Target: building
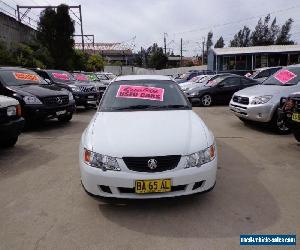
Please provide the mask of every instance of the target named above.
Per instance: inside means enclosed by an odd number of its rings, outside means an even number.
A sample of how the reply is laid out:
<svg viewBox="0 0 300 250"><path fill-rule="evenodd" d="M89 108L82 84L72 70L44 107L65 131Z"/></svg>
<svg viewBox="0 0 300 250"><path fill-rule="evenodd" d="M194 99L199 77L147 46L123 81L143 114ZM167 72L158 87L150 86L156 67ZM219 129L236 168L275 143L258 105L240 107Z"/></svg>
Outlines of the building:
<svg viewBox="0 0 300 250"><path fill-rule="evenodd" d="M121 43L86 43L85 46L85 51L90 54L100 54L104 59L110 63L120 62L124 65L126 65L130 64L134 57L134 55L131 48ZM75 48L81 50L82 48L82 44L80 43L75 43Z"/></svg>
<svg viewBox="0 0 300 250"><path fill-rule="evenodd" d="M19 22L14 18L1 12L0 13L0 41L4 42L8 48L12 46L13 44L18 43L29 43L35 39L37 31L30 27L24 24Z"/></svg>
<svg viewBox="0 0 300 250"><path fill-rule="evenodd" d="M269 46L239 47L217 48L211 48L208 55L208 70L214 71L218 73L231 71L232 72L239 73L243 74L243 73L255 70L257 68L277 66L285 66L300 63L300 45L271 45Z"/></svg>

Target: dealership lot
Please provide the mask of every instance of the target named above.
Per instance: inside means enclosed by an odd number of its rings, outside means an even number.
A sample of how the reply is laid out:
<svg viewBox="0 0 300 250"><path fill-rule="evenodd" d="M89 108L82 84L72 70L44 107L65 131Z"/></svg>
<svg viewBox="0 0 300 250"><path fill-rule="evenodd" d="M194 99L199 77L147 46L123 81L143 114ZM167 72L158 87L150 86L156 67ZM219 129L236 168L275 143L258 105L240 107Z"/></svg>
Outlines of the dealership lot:
<svg viewBox="0 0 300 250"><path fill-rule="evenodd" d="M78 148L80 136L95 111L80 110L70 123L57 125L57 121L47 121L43 127L32 129L22 134L16 147L8 150L1 150L0 155L0 236L0 249L43 249L47 248L72 249L80 248L99 249L108 249L112 248L131 249L163 248L168 249L239 249L239 234L300 234L300 215L299 217L300 201L299 197L300 183L299 158L300 146L291 135L285 136L277 135L264 128L246 126L230 113L228 107L219 106L210 108L194 108L217 138L219 153L219 165L216 188L210 193L190 197L161 200L133 201L127 202L121 201L107 202L103 200L96 200L86 195L81 186L78 162Z"/></svg>

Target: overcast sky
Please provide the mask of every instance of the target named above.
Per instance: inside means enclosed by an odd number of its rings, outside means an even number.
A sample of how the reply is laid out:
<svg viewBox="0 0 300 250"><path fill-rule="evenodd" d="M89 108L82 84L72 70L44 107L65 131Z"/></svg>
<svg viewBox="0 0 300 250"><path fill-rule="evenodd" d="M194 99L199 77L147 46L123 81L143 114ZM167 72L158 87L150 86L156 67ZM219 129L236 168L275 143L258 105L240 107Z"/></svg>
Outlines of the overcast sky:
<svg viewBox="0 0 300 250"><path fill-rule="evenodd" d="M183 38L184 55L189 56L201 53L200 48L202 37L206 36L208 31L212 30L214 34L213 41L215 42L221 34L226 42L226 46L236 32L246 24L251 28L256 24L260 16L265 16L268 12L273 17L277 17L278 23L281 24L291 16L294 20L292 32L294 40L300 43L300 0L250 0L246 1L242 0L131 0L67 0L63 1L51 0L6 0L5 2L14 7L17 3L20 5L44 5L65 3L71 5L82 5L84 29L84 34L95 34L95 42L121 42L125 41L132 42L132 38L136 36L134 42L136 50L139 50L141 46L148 47L155 42L162 46L163 44L163 33L167 32L167 47L175 53L179 53L180 43L180 38ZM31 12L32 17L37 18L38 10ZM80 32L79 25L76 25L76 34Z"/></svg>

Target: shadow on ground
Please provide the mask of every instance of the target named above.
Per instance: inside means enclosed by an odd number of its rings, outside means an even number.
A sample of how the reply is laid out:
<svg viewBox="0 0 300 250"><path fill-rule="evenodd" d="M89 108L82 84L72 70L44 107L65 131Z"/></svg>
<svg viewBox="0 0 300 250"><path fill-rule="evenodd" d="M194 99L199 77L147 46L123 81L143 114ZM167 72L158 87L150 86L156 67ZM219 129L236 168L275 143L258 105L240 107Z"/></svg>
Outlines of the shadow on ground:
<svg viewBox="0 0 300 250"><path fill-rule="evenodd" d="M102 202L99 203L99 211L108 219L118 225L133 231L140 232L146 234L180 238L210 238L239 236L240 234L247 233L251 234L274 224L280 215L280 212L275 200L258 178L261 168L254 165L246 158L227 144L219 140L219 168L216 187L212 192L200 195L180 198L166 199L126 201Z"/></svg>

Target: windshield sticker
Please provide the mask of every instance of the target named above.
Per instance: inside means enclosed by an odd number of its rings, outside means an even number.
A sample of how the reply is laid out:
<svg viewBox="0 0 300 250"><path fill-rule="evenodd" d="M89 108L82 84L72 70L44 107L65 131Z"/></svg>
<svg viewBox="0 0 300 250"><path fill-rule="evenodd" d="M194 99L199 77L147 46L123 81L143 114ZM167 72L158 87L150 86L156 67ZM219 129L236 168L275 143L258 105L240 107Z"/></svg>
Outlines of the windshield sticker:
<svg viewBox="0 0 300 250"><path fill-rule="evenodd" d="M87 76L83 74L75 74L75 79L79 81L88 81L89 80Z"/></svg>
<svg viewBox="0 0 300 250"><path fill-rule="evenodd" d="M94 75L88 75L89 80L93 81L97 81L97 77Z"/></svg>
<svg viewBox="0 0 300 250"><path fill-rule="evenodd" d="M116 97L121 98L128 98L143 99L157 101L163 101L164 95L164 89L162 88L150 87L140 86L124 85L120 85L119 89L117 93Z"/></svg>
<svg viewBox="0 0 300 250"><path fill-rule="evenodd" d="M274 75L275 79L276 79L282 83L282 84L286 84L287 83L296 77L298 76L292 72L288 70L282 70L280 71Z"/></svg>
<svg viewBox="0 0 300 250"><path fill-rule="evenodd" d="M63 73L52 73L53 77L57 79L64 80L70 80L70 78L67 74Z"/></svg>
<svg viewBox="0 0 300 250"><path fill-rule="evenodd" d="M39 81L39 79L37 75L28 73L15 72L13 73L16 80L20 80L33 81Z"/></svg>

